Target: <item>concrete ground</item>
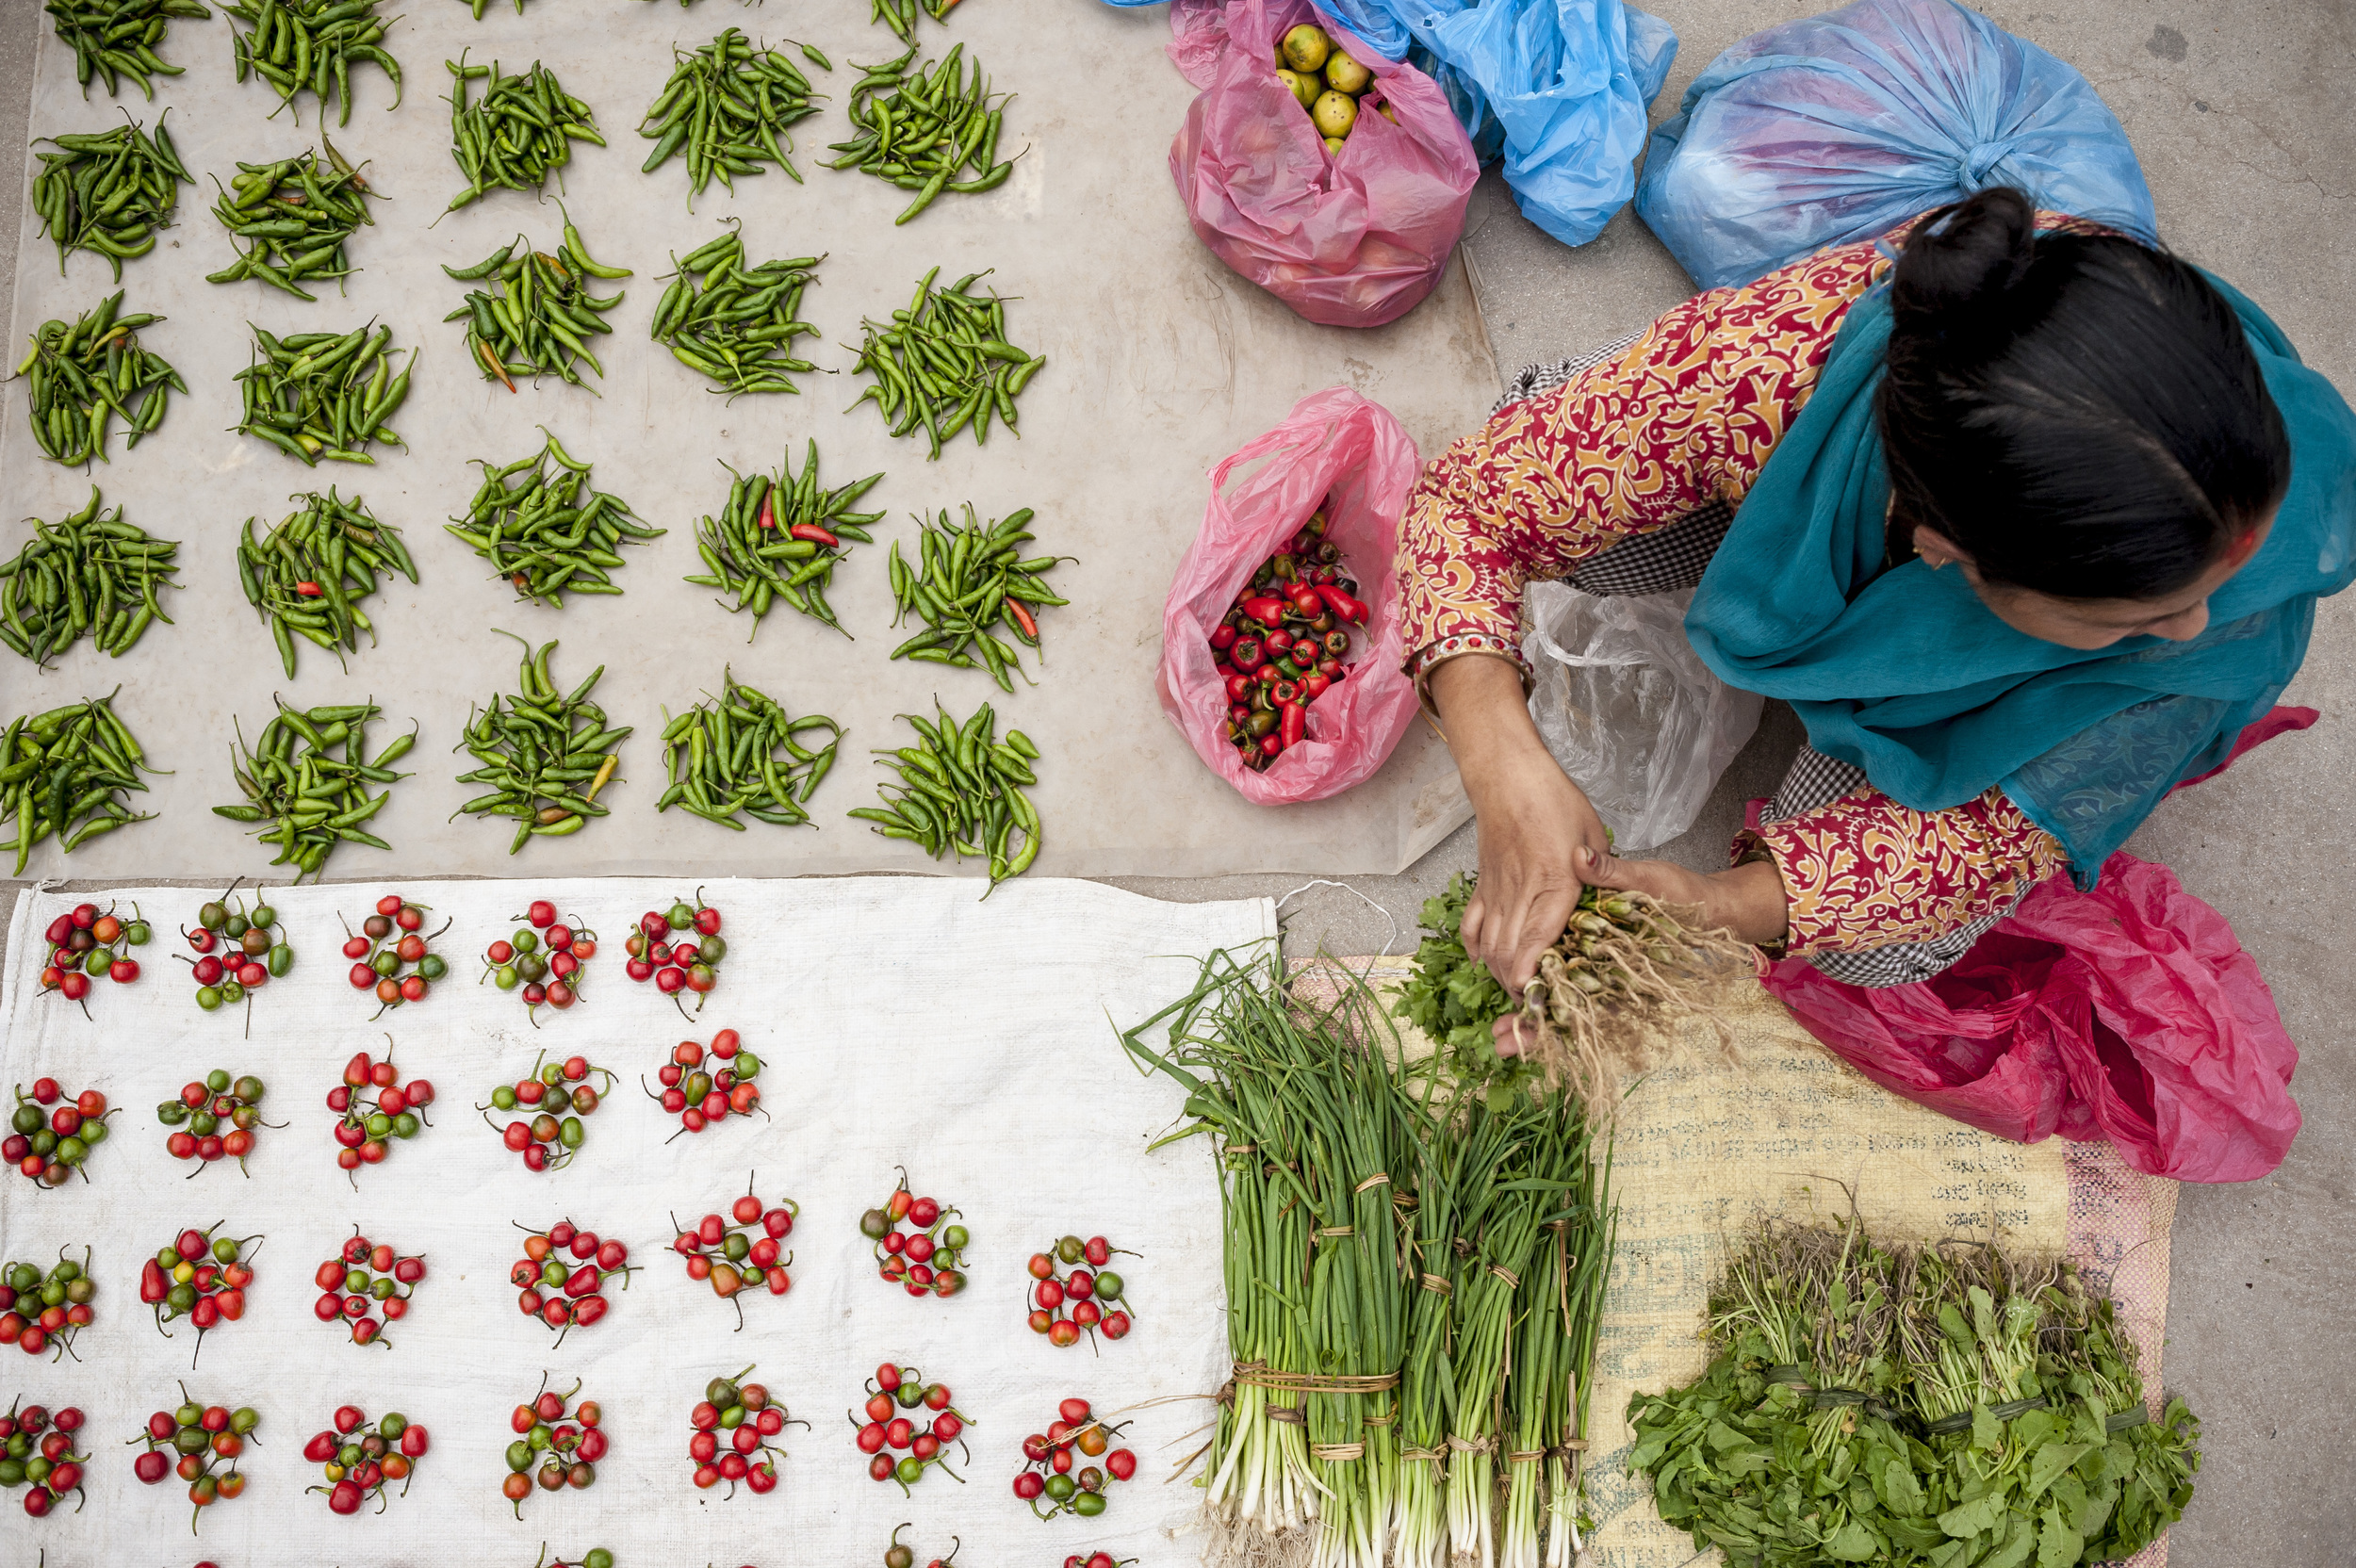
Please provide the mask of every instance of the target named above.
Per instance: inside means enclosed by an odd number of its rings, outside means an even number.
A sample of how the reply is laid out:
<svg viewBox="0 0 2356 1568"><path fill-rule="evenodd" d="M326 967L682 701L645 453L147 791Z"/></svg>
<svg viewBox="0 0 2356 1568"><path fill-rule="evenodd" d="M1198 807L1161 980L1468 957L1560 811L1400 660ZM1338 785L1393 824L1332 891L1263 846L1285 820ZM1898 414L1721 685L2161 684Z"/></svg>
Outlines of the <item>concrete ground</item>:
<svg viewBox="0 0 2356 1568"><path fill-rule="evenodd" d="M2356 1297L2356 972L2336 938L2351 882L2335 821L2356 796L2356 603L2346 597L2322 608L2307 664L2284 699L2321 709L2323 720L2163 807L2127 847L2175 869L2189 890L2225 913L2261 964L2305 1057L2295 1085L2307 1125L2280 1171L2249 1185L2184 1189L2175 1231L2166 1382L2201 1415L2206 1457L2197 1504L2171 1534L2171 1568L2334 1568L2356 1538L2356 1431L2342 1409L2356 1387L2356 1343L2344 1304ZM2254 298L2345 393L2356 390L2356 128L2348 85L2356 71L2356 3L2345 0L2088 0L2051 10L2011 2L1982 7L1994 20L2077 65L2127 125L2155 196L2165 238ZM1587 247L1566 250L1522 219L1493 172L1476 193L1466 234L1501 374L1635 330L1692 291L1683 271L1628 211ZM1291 945L1350 953L1412 949L1419 903L1476 858L1470 825L1401 874L1310 887L1284 902ZM1758 735L1733 765L1694 829L1661 853L1697 867L1718 866L1745 798L1769 792L1802 738L1790 710L1772 704ZM1758 27L1826 8L1790 0L1648 0L1682 41L1655 118L1673 111L1686 83L1721 50ZM0 14L0 124L24 123L38 6L18 0ZM1202 881L1121 880L1133 890L1177 901L1292 893L1305 879L1281 873ZM5 316L19 227L22 151L0 151L0 316Z"/></svg>

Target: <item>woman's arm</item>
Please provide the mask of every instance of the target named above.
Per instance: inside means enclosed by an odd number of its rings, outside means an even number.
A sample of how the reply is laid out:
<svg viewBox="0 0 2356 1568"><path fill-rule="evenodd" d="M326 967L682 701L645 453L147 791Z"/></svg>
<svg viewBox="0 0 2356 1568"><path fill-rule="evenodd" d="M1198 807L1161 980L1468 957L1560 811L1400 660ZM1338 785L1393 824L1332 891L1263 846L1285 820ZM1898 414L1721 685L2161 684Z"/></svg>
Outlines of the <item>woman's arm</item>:
<svg viewBox="0 0 2356 1568"><path fill-rule="evenodd" d="M1433 671L1430 690L1477 817L1480 878L1460 934L1469 956L1486 965L1516 997L1534 975L1538 956L1563 932L1585 879L1609 853L1609 837L1590 803L1546 750L1530 717L1517 667L1500 658L1451 659Z"/></svg>

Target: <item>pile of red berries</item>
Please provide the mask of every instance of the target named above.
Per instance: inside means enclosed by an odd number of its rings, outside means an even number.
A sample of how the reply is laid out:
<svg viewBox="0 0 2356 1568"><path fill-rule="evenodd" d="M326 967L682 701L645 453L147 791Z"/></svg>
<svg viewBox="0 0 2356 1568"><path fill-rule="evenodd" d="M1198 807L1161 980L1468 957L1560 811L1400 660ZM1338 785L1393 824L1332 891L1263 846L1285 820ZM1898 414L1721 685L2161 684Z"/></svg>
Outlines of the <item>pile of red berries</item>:
<svg viewBox="0 0 2356 1568"><path fill-rule="evenodd" d="M333 1430L319 1431L304 1447L304 1458L322 1465L327 1484L306 1490L327 1493L330 1509L337 1514L355 1514L367 1498L375 1497L381 1513L388 1482L403 1481L402 1494L418 1460L429 1450L427 1429L410 1423L401 1413L389 1412L371 1424L361 1408L346 1404L335 1411Z"/></svg>
<svg viewBox="0 0 2356 1568"><path fill-rule="evenodd" d="M388 893L377 902L374 912L364 920L361 935L349 935L342 954L353 961L348 976L354 989L373 991L380 1004L380 1011L426 998L431 985L447 975L447 962L430 951L431 940L449 929L449 922L429 937L421 931L428 906L407 903L397 893Z"/></svg>
<svg viewBox="0 0 2356 1568"><path fill-rule="evenodd" d="M714 1035L709 1050L694 1040L681 1040L658 1074L661 1089L647 1089L648 1097L658 1100L665 1113L679 1116L682 1132L695 1133L731 1115L748 1116L760 1109L761 1092L753 1082L762 1064L753 1053L744 1050L738 1031L724 1028Z"/></svg>
<svg viewBox="0 0 2356 1568"><path fill-rule="evenodd" d="M94 1321L95 1284L89 1272L90 1250L86 1246L84 1262L78 1265L63 1256L44 1273L37 1265L18 1262L0 1269L0 1345L14 1344L30 1355L47 1348L53 1349L53 1361L69 1353L79 1330Z"/></svg>
<svg viewBox="0 0 2356 1568"><path fill-rule="evenodd" d="M154 1308L158 1330L171 1337L164 1324L185 1317L198 1329L197 1354L201 1354L204 1334L222 1321L238 1321L247 1310L246 1288L254 1278L248 1263L261 1237L213 1237L221 1221L205 1230L187 1229L142 1266L140 1299Z"/></svg>
<svg viewBox="0 0 2356 1568"><path fill-rule="evenodd" d="M1104 1266L1113 1254L1138 1255L1114 1247L1101 1234L1085 1239L1067 1233L1049 1250L1032 1254L1027 1266L1034 1282L1028 1297L1028 1326L1058 1348L1076 1345L1083 1331L1116 1341L1126 1336L1134 1325L1124 1300L1125 1282L1121 1275ZM1069 1273L1058 1273L1058 1263L1069 1267Z"/></svg>
<svg viewBox="0 0 2356 1568"><path fill-rule="evenodd" d="M704 997L716 987L717 970L728 948L720 935L721 912L704 903L698 888L695 904L676 900L666 910L648 910L640 917L636 929L626 942L626 972L632 981L652 981L663 994L675 997L683 989L696 994L698 1013Z"/></svg>
<svg viewBox="0 0 2356 1568"><path fill-rule="evenodd" d="M592 1065L585 1056L575 1054L557 1064L536 1059L532 1074L510 1086L502 1085L492 1091L489 1106L477 1106L490 1125L501 1132L506 1148L519 1154L526 1168L533 1171L558 1169L567 1165L585 1140L584 1118L594 1113L615 1081L610 1070ZM490 1119L490 1111L533 1111L531 1120L512 1119L502 1128ZM603 1081L602 1088L592 1086L585 1080L596 1075Z"/></svg>
<svg viewBox="0 0 2356 1568"><path fill-rule="evenodd" d="M959 1211L944 1207L930 1196L912 1196L904 1168L898 1184L884 1205L864 1212L859 1222L862 1233L874 1242L880 1276L886 1282L902 1284L911 1296L951 1297L962 1291L967 1282L960 1268L961 1255L971 1239L966 1226L945 1222Z"/></svg>
<svg viewBox="0 0 2356 1568"><path fill-rule="evenodd" d="M247 999L273 977L284 977L291 969L294 952L278 928L278 910L260 899L250 910L235 896L236 883L219 899L201 906L196 930L182 928L183 938L198 956L183 960L190 963L197 1004L206 1013Z"/></svg>
<svg viewBox="0 0 2356 1568"><path fill-rule="evenodd" d="M384 1161L389 1150L389 1139L412 1139L426 1124L419 1111L434 1098L431 1081L417 1078L404 1086L392 1061L389 1042L386 1056L379 1061L365 1052L354 1054L344 1070L342 1083L329 1092L326 1104L340 1117L333 1134L339 1147L337 1165L349 1172Z"/></svg>
<svg viewBox="0 0 2356 1568"><path fill-rule="evenodd" d="M1063 1568L1127 1568L1138 1559L1116 1560L1110 1553L1101 1549L1089 1552L1070 1554L1064 1560Z"/></svg>
<svg viewBox="0 0 2356 1568"><path fill-rule="evenodd" d="M530 1494L535 1481L541 1491L584 1490L596 1482L595 1464L608 1453L611 1442L601 1428L601 1408L595 1400L570 1406L581 1384L562 1396L547 1388L545 1377L542 1389L532 1401L515 1406L510 1423L516 1436L504 1454L510 1473L502 1483L502 1494L515 1507L516 1518L521 1519L521 1502Z"/></svg>
<svg viewBox="0 0 2356 1568"><path fill-rule="evenodd" d="M176 1410L158 1410L149 1416L140 1439L147 1446L135 1462L135 1474L141 1482L157 1485L172 1472L188 1483L188 1498L194 1506L192 1532L205 1509L220 1499L237 1497L246 1482L236 1463L261 1417L255 1408L205 1405L190 1398L183 1382L183 1400Z"/></svg>
<svg viewBox="0 0 2356 1568"><path fill-rule="evenodd" d="M426 1277L426 1266L420 1257L398 1255L391 1246L374 1243L356 1232L342 1245L338 1256L323 1261L315 1272L315 1282L321 1293L314 1302L315 1316L323 1323L347 1322L352 1344L392 1343L382 1337L385 1323L404 1317L416 1287ZM373 1315L381 1309L383 1322Z"/></svg>
<svg viewBox="0 0 2356 1568"><path fill-rule="evenodd" d="M900 1531L912 1527L905 1522L892 1531L888 1547L883 1559L885 1568L914 1568L916 1558L914 1549L900 1543L897 1538ZM933 1559L926 1564L926 1568L951 1568L957 1550L961 1548L961 1539L953 1536L953 1549L946 1557Z"/></svg>
<svg viewBox="0 0 2356 1568"><path fill-rule="evenodd" d="M714 1378L706 1387L705 1396L691 1412L690 1457L696 1465L692 1480L698 1489L707 1490L727 1479L733 1497L735 1482L742 1480L757 1494L768 1494L778 1484L774 1461L788 1456L766 1440L780 1433L790 1418L782 1406L772 1402L769 1391L761 1383L742 1381L755 1368L748 1366L731 1378Z"/></svg>
<svg viewBox="0 0 2356 1568"><path fill-rule="evenodd" d="M200 1161L199 1170L222 1158L236 1158L244 1171L244 1159L255 1149L257 1128L268 1125L259 1119L258 1103L266 1092L264 1083L253 1074L234 1078L224 1070L216 1069L203 1080L187 1083L177 1097L157 1105L158 1122L174 1130L166 1136L167 1152L175 1159Z"/></svg>
<svg viewBox="0 0 2356 1568"><path fill-rule="evenodd" d="M93 981L103 977L121 985L137 981L141 967L128 950L147 944L153 935L150 926L139 916L136 904L132 920L124 922L110 910L102 912L95 905L85 903L56 918L43 932L51 951L40 978L42 988L85 1004Z"/></svg>
<svg viewBox="0 0 2356 1568"><path fill-rule="evenodd" d="M1045 1520L1062 1511L1091 1518L1105 1512L1107 1484L1133 1478L1137 1462L1132 1450L1109 1446L1126 1426L1109 1426L1092 1417L1088 1401L1073 1396L1060 1401L1057 1419L1023 1441L1025 1468L1013 1478L1014 1495L1029 1503L1036 1514ZM1074 1451L1083 1458L1104 1458L1102 1468L1090 1463L1074 1471Z"/></svg>
<svg viewBox="0 0 2356 1568"><path fill-rule="evenodd" d="M76 1453L74 1435L84 1424L84 1413L77 1407L63 1407L53 1414L39 1404L22 1407L12 1404L8 1414L0 1419L0 1488L10 1489L30 1483L23 1505L25 1513L36 1519L47 1515L65 1494L79 1491L88 1456Z"/></svg>
<svg viewBox="0 0 2356 1568"><path fill-rule="evenodd" d="M18 1086L9 1135L0 1143L0 1154L23 1175L51 1188L62 1184L70 1172L80 1169L91 1148L104 1140L109 1131L104 1119L110 1113L105 1094L92 1088L68 1101L56 1079L47 1077L37 1079L29 1094Z"/></svg>
<svg viewBox="0 0 2356 1568"><path fill-rule="evenodd" d="M693 1229L679 1228L674 1216L675 1250L684 1257L686 1273L691 1280L709 1282L716 1297L737 1305L740 1332L743 1321L740 1293L753 1284L763 1285L771 1296L782 1296L791 1289L791 1254L780 1256L780 1241L791 1233L799 1205L788 1198L776 1205L764 1205L748 1185L747 1194L733 1200L728 1219L718 1213L706 1213Z"/></svg>
<svg viewBox="0 0 2356 1568"><path fill-rule="evenodd" d="M945 1468L944 1446L955 1441L963 1448L962 1432L971 1420L954 1408L952 1395L946 1384L924 1382L918 1367L881 1364L867 1385L868 1396L861 1412L850 1413L857 1448L871 1456L868 1474L876 1481L897 1480L905 1493L934 1464ZM915 1423L922 1418L927 1424L920 1429Z"/></svg>
<svg viewBox="0 0 2356 1568"><path fill-rule="evenodd" d="M1228 737L1247 765L1264 771L1282 752L1304 739L1308 706L1348 675L1352 645L1349 626L1366 627L1369 608L1355 596L1357 585L1341 564L1339 548L1325 537L1326 518L1322 510L1313 514L1284 548L1261 564L1210 638L1216 676L1223 682L1229 705Z"/></svg>
<svg viewBox="0 0 2356 1568"><path fill-rule="evenodd" d="M568 1219L559 1221L545 1232L527 1231L523 1256L511 1268L511 1282L520 1287L519 1309L526 1315L539 1318L562 1333L574 1325L590 1327L604 1317L611 1304L602 1290L612 1279L620 1278L625 1289L631 1271L627 1245L617 1239L601 1239L595 1232L580 1229Z"/></svg>
<svg viewBox="0 0 2356 1568"><path fill-rule="evenodd" d="M585 926L560 921L554 904L535 899L510 937L494 940L487 946L483 977L504 991L517 989L536 1025L536 1008L544 1003L562 1011L582 998L583 964L597 953L596 934Z"/></svg>

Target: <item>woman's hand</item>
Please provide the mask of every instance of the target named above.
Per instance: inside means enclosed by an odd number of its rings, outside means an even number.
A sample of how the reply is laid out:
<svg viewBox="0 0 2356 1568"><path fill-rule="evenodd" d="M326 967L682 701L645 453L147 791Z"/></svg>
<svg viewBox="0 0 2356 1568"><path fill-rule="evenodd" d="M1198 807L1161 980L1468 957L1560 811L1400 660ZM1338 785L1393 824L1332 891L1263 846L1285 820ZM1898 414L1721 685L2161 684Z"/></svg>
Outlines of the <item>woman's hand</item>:
<svg viewBox="0 0 2356 1568"><path fill-rule="evenodd" d="M1776 942L1784 937L1788 924L1787 894L1773 860L1757 861L1708 875L1663 860L1628 860L1608 857L1587 875L1590 882L1600 887L1643 893L1664 905L1700 909L1700 925L1726 929L1741 940L1757 945Z"/></svg>
<svg viewBox="0 0 2356 1568"><path fill-rule="evenodd" d="M1535 973L1537 959L1562 933L1590 871L1608 857L1609 837L1591 805L1546 751L1529 714L1516 669L1505 659L1474 656L1452 659L1432 671L1431 690L1477 816L1481 877L1460 930L1467 954L1487 966L1511 994L1519 997Z"/></svg>

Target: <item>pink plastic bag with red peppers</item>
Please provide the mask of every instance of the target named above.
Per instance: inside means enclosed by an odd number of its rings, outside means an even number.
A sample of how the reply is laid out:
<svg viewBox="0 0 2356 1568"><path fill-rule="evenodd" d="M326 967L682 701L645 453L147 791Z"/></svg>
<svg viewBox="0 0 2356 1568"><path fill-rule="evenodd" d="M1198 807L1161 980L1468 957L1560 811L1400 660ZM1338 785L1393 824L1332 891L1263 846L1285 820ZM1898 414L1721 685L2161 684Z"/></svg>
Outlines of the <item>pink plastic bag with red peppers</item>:
<svg viewBox="0 0 2356 1568"><path fill-rule="evenodd" d="M1221 462L1211 473L1212 494L1202 529L1182 561L1166 603L1157 688L1162 706L1205 764L1255 804L1276 805L1331 797L1372 776L1395 748L1417 710L1416 694L1401 668L1404 654L1396 551L1398 523L1420 466L1416 448L1387 411L1346 388L1333 388L1303 399L1281 424ZM1364 627L1351 627L1346 676L1306 705L1306 734L1260 772L1245 764L1228 735L1230 697L1210 639L1255 572L1322 508L1327 531L1369 613ZM1257 462L1260 466L1229 487L1231 474Z"/></svg>
<svg viewBox="0 0 2356 1568"><path fill-rule="evenodd" d="M1380 326L1407 313L1432 290L1460 237L1479 166L1467 139L1437 84L1412 66L1388 60L1303 0L1175 0L1169 54L1200 90L1170 150L1170 170L1196 234L1221 261L1314 323L1357 327ZM1307 111L1275 75L1276 44L1290 28L1314 22L1377 77L1339 154L1329 153ZM1388 103L1396 122L1377 112L1377 103Z"/></svg>

